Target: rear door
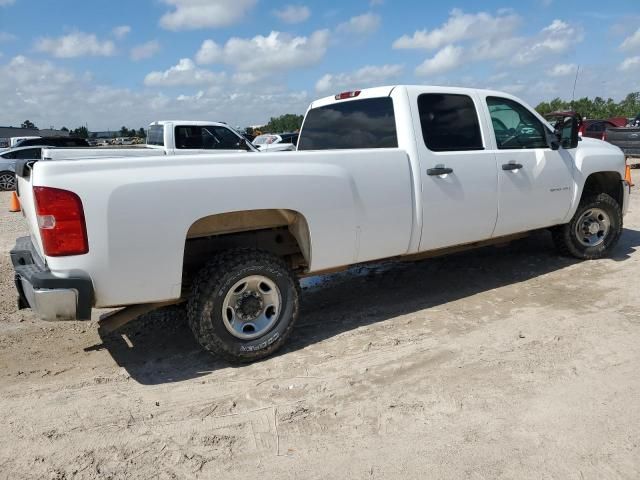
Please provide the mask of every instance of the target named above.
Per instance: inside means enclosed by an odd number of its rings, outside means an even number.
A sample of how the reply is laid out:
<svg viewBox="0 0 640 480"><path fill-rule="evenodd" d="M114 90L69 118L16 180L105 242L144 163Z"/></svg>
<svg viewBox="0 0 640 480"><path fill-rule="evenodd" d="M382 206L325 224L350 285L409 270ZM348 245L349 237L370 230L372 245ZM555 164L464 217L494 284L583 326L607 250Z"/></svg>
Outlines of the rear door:
<svg viewBox="0 0 640 480"><path fill-rule="evenodd" d="M419 250L423 251L472 242L490 238L495 225L497 213L497 173L494 153L486 149L477 98L467 93L456 94L450 93L426 92L418 94L411 102L411 106L419 160L421 168L423 211L423 226Z"/></svg>
<svg viewBox="0 0 640 480"><path fill-rule="evenodd" d="M552 150L547 143L547 127L526 107L513 99L494 96L484 96L485 108L492 126L491 152L495 155L497 164L499 200L498 205L498 219L493 236L500 236L555 225L563 221L570 207L573 193L573 150L560 149Z"/></svg>

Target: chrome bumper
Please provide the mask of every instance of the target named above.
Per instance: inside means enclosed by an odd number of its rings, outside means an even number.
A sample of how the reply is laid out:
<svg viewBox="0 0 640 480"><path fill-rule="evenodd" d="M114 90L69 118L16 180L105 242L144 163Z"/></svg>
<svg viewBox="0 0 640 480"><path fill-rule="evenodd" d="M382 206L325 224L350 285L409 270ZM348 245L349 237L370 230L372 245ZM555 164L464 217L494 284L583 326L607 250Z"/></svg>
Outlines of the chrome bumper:
<svg viewBox="0 0 640 480"><path fill-rule="evenodd" d="M90 279L77 277L65 278L55 276L47 267L42 260L34 250L30 237L22 237L17 239L16 244L10 253L15 272L15 283L18 294L18 309L31 308L41 319L50 321L69 320L90 320L94 296L92 283Z"/></svg>
<svg viewBox="0 0 640 480"><path fill-rule="evenodd" d="M42 319L47 321L70 320L76 320L76 316L78 299L78 292L74 289L37 289L25 278L20 277L21 289L24 295L26 301L32 310Z"/></svg>

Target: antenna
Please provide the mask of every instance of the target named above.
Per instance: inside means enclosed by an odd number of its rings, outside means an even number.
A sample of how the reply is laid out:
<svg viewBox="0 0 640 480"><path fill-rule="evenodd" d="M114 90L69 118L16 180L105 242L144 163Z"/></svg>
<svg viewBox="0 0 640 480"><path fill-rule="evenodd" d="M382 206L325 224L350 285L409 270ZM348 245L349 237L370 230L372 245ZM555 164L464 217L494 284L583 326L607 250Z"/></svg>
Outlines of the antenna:
<svg viewBox="0 0 640 480"><path fill-rule="evenodd" d="M573 107L575 96L575 91L579 74L580 69L580 65L577 66L577 68L574 83L572 94L571 106Z"/></svg>

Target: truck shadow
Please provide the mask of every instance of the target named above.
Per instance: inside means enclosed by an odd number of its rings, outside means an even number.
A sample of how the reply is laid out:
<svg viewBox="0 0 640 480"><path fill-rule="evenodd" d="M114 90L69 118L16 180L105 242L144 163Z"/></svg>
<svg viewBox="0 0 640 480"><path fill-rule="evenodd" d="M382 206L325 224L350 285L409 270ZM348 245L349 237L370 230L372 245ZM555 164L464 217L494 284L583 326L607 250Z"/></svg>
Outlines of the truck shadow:
<svg viewBox="0 0 640 480"><path fill-rule="evenodd" d="M372 266L354 268L347 272L324 277L314 277L304 281L300 317L288 344L276 355L284 355L347 331L406 314L434 307L497 288L525 281L576 264L577 260L557 256L547 233L538 233L501 248L489 247L458 254L415 262L379 264ZM133 379L142 384L151 385L175 382L196 378L224 368L230 368L229 364L206 353L195 341L183 315L155 315L153 313L129 323L113 334L100 333L102 343L86 350L107 349L117 363L126 369ZM640 231L625 229L619 243L611 257L611 261L625 261L640 245Z"/></svg>

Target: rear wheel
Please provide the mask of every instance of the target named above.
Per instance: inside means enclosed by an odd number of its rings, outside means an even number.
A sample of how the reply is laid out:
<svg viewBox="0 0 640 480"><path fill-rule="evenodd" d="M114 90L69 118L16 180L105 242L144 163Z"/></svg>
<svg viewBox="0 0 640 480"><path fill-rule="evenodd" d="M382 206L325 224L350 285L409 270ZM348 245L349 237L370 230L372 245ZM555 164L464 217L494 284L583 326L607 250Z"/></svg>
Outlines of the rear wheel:
<svg viewBox="0 0 640 480"><path fill-rule="evenodd" d="M583 199L573 217L569 223L553 228L552 233L554 242L560 253L582 259L597 259L606 255L615 247L621 234L623 224L621 206L610 196L603 193Z"/></svg>
<svg viewBox="0 0 640 480"><path fill-rule="evenodd" d="M190 327L199 343L207 350L229 361L236 362L248 362L268 356L284 344L292 329L298 314L299 287L295 276L283 260L269 253L255 250L231 250L217 256L200 271L195 278L187 310Z"/></svg>
<svg viewBox="0 0 640 480"><path fill-rule="evenodd" d="M0 191L8 191L15 190L16 186L16 178L14 173L9 171L2 171L0 174Z"/></svg>

